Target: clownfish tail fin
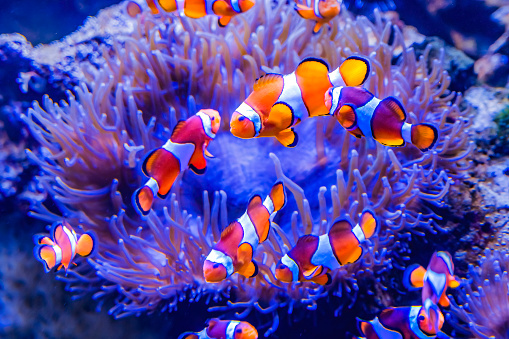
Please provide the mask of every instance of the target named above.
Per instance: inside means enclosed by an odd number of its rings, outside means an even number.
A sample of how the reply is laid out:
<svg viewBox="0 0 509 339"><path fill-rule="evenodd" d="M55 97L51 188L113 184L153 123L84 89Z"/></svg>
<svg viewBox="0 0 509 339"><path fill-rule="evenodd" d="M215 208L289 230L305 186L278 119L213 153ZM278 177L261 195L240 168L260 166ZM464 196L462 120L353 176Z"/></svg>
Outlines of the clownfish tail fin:
<svg viewBox="0 0 509 339"><path fill-rule="evenodd" d="M371 209L364 209L361 215L360 219L359 224L363 232L366 239L370 239L373 235L378 234L380 227L380 222L379 220Z"/></svg>
<svg viewBox="0 0 509 339"><path fill-rule="evenodd" d="M424 276L426 272L425 268L417 264L412 264L405 270L403 278L403 285L409 290L415 290L423 287Z"/></svg>
<svg viewBox="0 0 509 339"><path fill-rule="evenodd" d="M88 231L80 236L76 244L76 253L83 257L85 257L90 256L90 255L95 253L98 244L97 241L97 237L94 231Z"/></svg>
<svg viewBox="0 0 509 339"><path fill-rule="evenodd" d="M154 197L153 191L146 185L136 190L132 198L132 204L135 209L140 216L144 217L149 213L153 203Z"/></svg>
<svg viewBox="0 0 509 339"><path fill-rule="evenodd" d="M269 195L274 207L274 211L272 213L280 210L285 206L286 202L286 194L284 185L282 181L277 181L273 186Z"/></svg>
<svg viewBox="0 0 509 339"><path fill-rule="evenodd" d="M419 148L423 152L424 152L432 148L435 144L438 138L438 131L436 127L430 124L424 123L420 124L412 125L411 132L411 140L412 144Z"/></svg>
<svg viewBox="0 0 509 339"><path fill-rule="evenodd" d="M343 62L339 68L340 75L347 86L359 86L363 85L369 76L370 72L370 65L369 60L361 56L350 56Z"/></svg>

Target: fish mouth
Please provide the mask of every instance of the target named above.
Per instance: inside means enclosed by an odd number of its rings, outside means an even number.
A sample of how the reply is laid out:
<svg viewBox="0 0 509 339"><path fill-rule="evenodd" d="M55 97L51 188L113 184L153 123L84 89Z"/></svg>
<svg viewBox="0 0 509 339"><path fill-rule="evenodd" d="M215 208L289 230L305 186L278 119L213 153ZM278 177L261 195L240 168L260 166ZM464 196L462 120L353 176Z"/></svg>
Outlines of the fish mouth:
<svg viewBox="0 0 509 339"><path fill-rule="evenodd" d="M249 139L255 137L255 128L254 123L245 116L237 112L234 112L231 119L230 126L230 131L234 136L245 139Z"/></svg>

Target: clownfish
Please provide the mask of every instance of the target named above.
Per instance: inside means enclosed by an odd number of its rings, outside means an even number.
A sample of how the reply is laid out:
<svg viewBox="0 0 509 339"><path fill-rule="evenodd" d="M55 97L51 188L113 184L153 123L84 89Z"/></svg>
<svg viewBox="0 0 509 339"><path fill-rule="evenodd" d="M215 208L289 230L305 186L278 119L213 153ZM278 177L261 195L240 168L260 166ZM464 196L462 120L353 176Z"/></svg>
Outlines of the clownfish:
<svg viewBox="0 0 509 339"><path fill-rule="evenodd" d="M370 321L365 321L358 319L358 324L359 330L364 337L360 338L367 339L429 339L436 338L440 331L444 323L444 317L437 305L428 300L424 306L394 307L386 309L381 312L380 316Z"/></svg>
<svg viewBox="0 0 509 339"><path fill-rule="evenodd" d="M278 280L288 283L300 281L311 281L323 285L331 283L331 275L327 272L335 270L346 264L355 262L360 259L363 253L363 248L359 245L378 232L380 225L378 220L370 210L367 209L362 212L359 223L353 227L351 221L347 219L340 219L334 222L328 233L319 236L311 235L307 235L300 237L295 246L286 254L282 258L276 266L275 275Z"/></svg>
<svg viewBox="0 0 509 339"><path fill-rule="evenodd" d="M208 323L208 327L199 332L187 332L180 335L177 339L258 339L258 333L255 327L245 321L211 319Z"/></svg>
<svg viewBox="0 0 509 339"><path fill-rule="evenodd" d="M374 95L364 88L339 87L335 87L328 90L325 95L325 104L331 113L348 132L358 138L363 136L370 137L384 145L394 147L400 147L404 146L406 142L412 143L422 151L426 151L434 146L438 138L438 131L435 126L426 123L416 124L412 124L406 123L406 113L401 103L395 97L388 97L382 100L378 99Z"/></svg>
<svg viewBox="0 0 509 339"><path fill-rule="evenodd" d="M341 0L308 0L306 5L295 3L295 10L302 18L317 21L313 29L313 33L318 33L323 25L327 23L330 25L330 20L331 20L340 13Z"/></svg>
<svg viewBox="0 0 509 339"><path fill-rule="evenodd" d="M146 156L142 166L143 173L150 178L142 187L135 191L132 197L132 202L140 216L146 216L149 212L152 206L153 200L156 195L163 199L167 196L174 182L179 174L189 167L192 170L197 174L201 174L205 172L206 168L206 161L204 156L213 157L206 148L215 137L220 125L220 117L217 111L210 109L202 109L193 116L184 121L179 121L175 127L169 140L161 147L154 150Z"/></svg>
<svg viewBox="0 0 509 339"><path fill-rule="evenodd" d="M248 139L258 137L276 137L285 147L294 147L298 141L298 137L292 128L308 116L312 117L328 115L329 111L323 101L323 96L330 87L339 85L358 86L363 84L370 73L370 64L366 58L355 56L351 56L344 61L339 68L329 74L329 65L323 60L315 58L307 58L302 60L294 72L288 75L269 73L259 78L254 84L253 91L243 103L236 109L231 118L230 125L231 134L240 138Z"/></svg>
<svg viewBox="0 0 509 339"><path fill-rule="evenodd" d="M167 12L172 12L176 11L183 12L184 15L191 18L200 18L209 14L213 14L219 16L218 23L219 27L225 27L231 20L233 16L243 13L252 8L255 4L255 0L146 0L149 7L154 14L158 14L160 12L154 2L156 1L163 10Z"/></svg>
<svg viewBox="0 0 509 339"><path fill-rule="evenodd" d="M264 242L268 236L271 222L276 213L285 205L286 201L285 189L283 183L279 181L274 184L270 193L264 200L258 195L253 196L250 200L246 211L241 217L229 225L222 233L220 239L208 255L203 265L204 276L207 282L220 282L236 272L246 277L254 277L258 272L258 266L253 260L254 254L259 243Z"/></svg>
<svg viewBox="0 0 509 339"><path fill-rule="evenodd" d="M67 271L70 265L77 254L83 257L89 256L95 251L97 244L95 233L89 231L78 237L72 227L65 221L61 222L57 222L53 224L50 233L50 237L44 234L38 234L34 235L33 240L36 245L34 249L34 255L38 261L44 264L45 272L48 272L54 267L58 265L57 270L63 267Z"/></svg>
<svg viewBox="0 0 509 339"><path fill-rule="evenodd" d="M456 288L461 284L458 277L454 276L454 266L451 255L445 251L434 252L432 256L427 269L417 264L410 265L405 271L403 281L404 286L411 290L414 289L422 288L422 298L423 302L428 299L437 304L443 307L447 307L451 304L446 294L447 287Z"/></svg>

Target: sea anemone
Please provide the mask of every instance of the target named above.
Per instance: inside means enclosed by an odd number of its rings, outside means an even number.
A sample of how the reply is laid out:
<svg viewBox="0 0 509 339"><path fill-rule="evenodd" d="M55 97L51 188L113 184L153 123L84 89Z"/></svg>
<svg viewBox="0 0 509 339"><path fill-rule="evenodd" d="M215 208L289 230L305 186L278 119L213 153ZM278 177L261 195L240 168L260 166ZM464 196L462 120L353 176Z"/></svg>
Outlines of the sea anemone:
<svg viewBox="0 0 509 339"><path fill-rule="evenodd" d="M226 28L218 28L213 17L195 20L164 13L154 17L146 10L133 20L135 29L132 35L116 38L111 49L103 48L103 61L83 68L86 79L68 95L67 102L54 103L46 95L41 106L36 102L23 119L42 146L42 155L28 154L41 168L40 180L59 210L34 201L32 216L51 222L64 218L79 232L94 230L100 239L97 255L60 278L78 298L92 292L101 303L113 295L115 304L109 311L117 317L160 309L173 311L182 300L196 301L202 298L224 303L211 310L237 309L240 319L255 310L272 315L273 322L266 335L277 329L279 308L297 309L299 304L316 309L317 300L331 293L348 299L350 307L359 293L356 279L366 278L377 291L384 290L381 275L394 266L400 267L408 250L406 243L411 234L422 235L423 230L434 231L438 217L432 207L441 205L450 185L464 176L470 164L467 158L472 148L464 130L469 124L465 109L460 109L461 96L448 90L450 79L442 65L443 55L437 60L428 60L429 48L418 58L411 47L405 46L402 32L375 13L374 23L362 16L354 19L345 13L332 21L332 29L313 36L311 22L299 18L287 3L262 0L246 14L234 18ZM165 141L178 120L186 118L201 108L214 108L222 114L223 127L229 126L229 115L249 94L256 79L265 72L291 73L305 56L322 57L334 68L353 53L369 57L372 68L366 87L380 99L392 95L400 99L407 111L409 123L430 122L441 131L435 149L423 154L414 146L392 149L366 139L355 140L330 117L309 119L296 128L302 136L296 149L284 149L269 139L239 140L223 129L209 147L218 159L210 161L207 173L199 178L187 172L173 188L169 198L157 202L146 220L141 220L131 207L131 195L146 180L139 171L142 156ZM336 217L347 214L357 221L357 214L367 205L380 217L383 226L378 238L367 244L368 252L360 262L337 271L330 287L320 287L310 284L285 285L275 280L271 268L302 234L324 232ZM256 258L260 264L260 274L252 280L235 275L219 284L206 283L203 277L202 262L226 225L241 214L250 195L259 188L268 188L276 177L283 180L296 199L279 213L268 241L259 248ZM268 152L275 152L276 176L267 158ZM209 191L215 191L211 208Z"/></svg>

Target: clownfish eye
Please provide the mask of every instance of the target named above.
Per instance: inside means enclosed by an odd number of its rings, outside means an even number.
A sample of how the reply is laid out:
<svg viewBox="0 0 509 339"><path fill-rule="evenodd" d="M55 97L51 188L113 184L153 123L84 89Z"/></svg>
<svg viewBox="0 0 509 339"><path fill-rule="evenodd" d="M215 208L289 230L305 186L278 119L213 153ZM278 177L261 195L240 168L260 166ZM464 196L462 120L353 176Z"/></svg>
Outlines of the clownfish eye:
<svg viewBox="0 0 509 339"><path fill-rule="evenodd" d="M211 121L214 121L215 119L215 117L211 117Z"/></svg>
<svg viewBox="0 0 509 339"><path fill-rule="evenodd" d="M421 315L418 317L419 322L420 321L424 321L425 319L425 317Z"/></svg>
<svg viewBox="0 0 509 339"><path fill-rule="evenodd" d="M219 266L218 262L217 264L216 262L213 266L214 269L217 269Z"/></svg>
<svg viewBox="0 0 509 339"><path fill-rule="evenodd" d="M239 334L242 333L242 329L237 329L235 332Z"/></svg>
<svg viewBox="0 0 509 339"><path fill-rule="evenodd" d="M245 116L241 115L240 117L239 115L238 121L242 121L245 120Z"/></svg>
<svg viewBox="0 0 509 339"><path fill-rule="evenodd" d="M287 267L283 264L280 264L278 268L278 269L282 270L286 268Z"/></svg>

